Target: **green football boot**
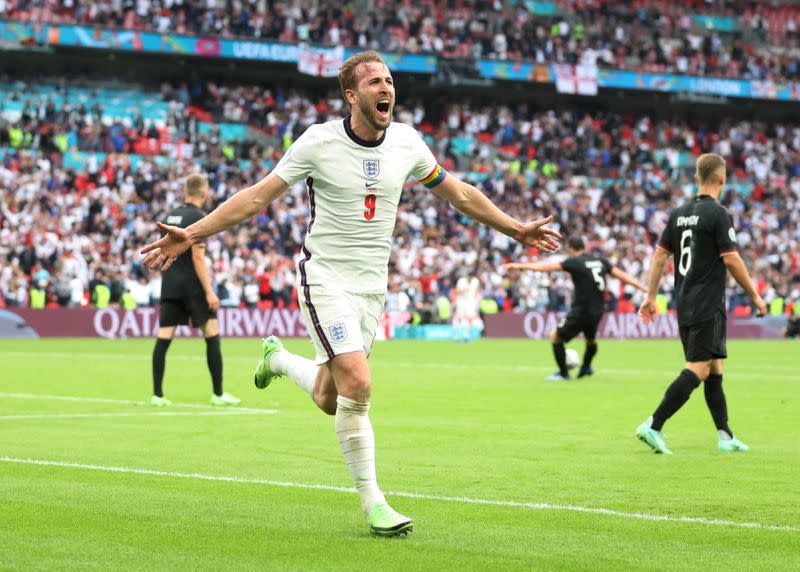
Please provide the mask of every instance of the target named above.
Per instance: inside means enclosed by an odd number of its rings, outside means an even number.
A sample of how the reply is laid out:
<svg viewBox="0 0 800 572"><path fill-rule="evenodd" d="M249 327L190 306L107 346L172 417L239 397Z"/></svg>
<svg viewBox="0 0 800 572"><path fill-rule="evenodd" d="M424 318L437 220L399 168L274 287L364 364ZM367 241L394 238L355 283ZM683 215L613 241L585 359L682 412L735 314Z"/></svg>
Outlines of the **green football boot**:
<svg viewBox="0 0 800 572"><path fill-rule="evenodd" d="M404 536L413 530L413 520L398 513L385 502L374 505L368 517L368 524L371 530L374 534L387 537L398 536Z"/></svg>
<svg viewBox="0 0 800 572"><path fill-rule="evenodd" d="M210 402L211 406L232 406L239 405L241 401L240 399L226 392L224 392L219 396L212 394Z"/></svg>
<svg viewBox="0 0 800 572"><path fill-rule="evenodd" d="M254 374L254 383L257 388L263 389L269 386L273 381L281 376L281 374L274 373L269 366L270 359L273 354L284 349L283 345L279 338L275 336L270 336L262 341L262 346L263 356L256 366Z"/></svg>
<svg viewBox="0 0 800 572"><path fill-rule="evenodd" d="M734 437L734 438L727 439L720 437L718 443L718 447L719 451L724 453L731 452L744 452L749 451L749 447Z"/></svg>
<svg viewBox="0 0 800 572"><path fill-rule="evenodd" d="M151 406L160 407L171 406L172 402L164 397L160 397L152 395L149 402Z"/></svg>
<svg viewBox="0 0 800 572"><path fill-rule="evenodd" d="M636 431L637 438L653 449L656 454L661 454L672 455L672 451L668 449L665 443L664 435L662 433L651 428L647 421L639 426Z"/></svg>

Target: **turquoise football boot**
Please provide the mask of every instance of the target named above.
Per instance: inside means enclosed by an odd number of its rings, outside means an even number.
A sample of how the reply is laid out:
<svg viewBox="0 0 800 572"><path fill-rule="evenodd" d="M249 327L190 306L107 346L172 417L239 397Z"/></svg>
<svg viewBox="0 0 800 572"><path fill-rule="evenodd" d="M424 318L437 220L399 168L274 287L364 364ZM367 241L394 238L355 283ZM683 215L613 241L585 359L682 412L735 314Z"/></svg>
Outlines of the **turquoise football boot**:
<svg viewBox="0 0 800 572"><path fill-rule="evenodd" d="M673 455L672 451L667 448L664 436L662 433L651 428L647 421L639 426L636 431L637 438L653 449L656 454Z"/></svg>
<svg viewBox="0 0 800 572"><path fill-rule="evenodd" d="M734 438L727 439L720 437L718 443L718 447L719 451L724 453L731 452L744 452L749 451L749 447L745 444L734 437Z"/></svg>

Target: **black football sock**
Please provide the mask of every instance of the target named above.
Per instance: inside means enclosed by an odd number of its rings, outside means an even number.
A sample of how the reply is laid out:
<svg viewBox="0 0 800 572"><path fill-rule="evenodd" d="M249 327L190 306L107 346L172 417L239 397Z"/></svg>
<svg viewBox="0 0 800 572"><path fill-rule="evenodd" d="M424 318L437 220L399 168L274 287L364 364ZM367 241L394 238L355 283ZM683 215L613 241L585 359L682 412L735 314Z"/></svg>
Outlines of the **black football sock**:
<svg viewBox="0 0 800 572"><path fill-rule="evenodd" d="M558 366L561 375L566 377L568 374L568 370L566 362L566 355L565 348L563 343L554 343L552 344L554 356Z"/></svg>
<svg viewBox="0 0 800 572"><path fill-rule="evenodd" d="M206 348L207 364L212 380L214 394L218 396L222 395L222 380L223 364L220 346L220 337L218 335L204 339L206 342Z"/></svg>
<svg viewBox="0 0 800 572"><path fill-rule="evenodd" d="M582 369L590 368L593 359L597 353L598 349L598 343L588 344L584 354Z"/></svg>
<svg viewBox="0 0 800 572"><path fill-rule="evenodd" d="M722 374L711 374L704 383L704 391L706 402L716 427L718 431L725 431L732 439L733 433L728 425L728 421L726 400L722 385Z"/></svg>
<svg viewBox="0 0 800 572"><path fill-rule="evenodd" d="M653 414L653 419L651 427L655 430L661 431L663 424L687 402L692 392L700 385L700 380L695 373L688 369L684 369L668 388L661 402Z"/></svg>
<svg viewBox="0 0 800 572"><path fill-rule="evenodd" d="M153 388L153 394L159 397L163 397L163 391L162 386L165 369L165 358L167 350L171 343L171 339L166 339L158 338L153 351L152 362Z"/></svg>

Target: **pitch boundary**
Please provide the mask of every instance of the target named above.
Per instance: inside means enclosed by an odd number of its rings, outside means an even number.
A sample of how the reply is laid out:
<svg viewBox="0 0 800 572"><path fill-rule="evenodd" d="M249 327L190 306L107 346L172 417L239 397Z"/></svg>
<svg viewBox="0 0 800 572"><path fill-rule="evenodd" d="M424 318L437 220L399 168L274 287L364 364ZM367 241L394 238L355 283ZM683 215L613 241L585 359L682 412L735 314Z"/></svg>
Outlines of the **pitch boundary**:
<svg viewBox="0 0 800 572"><path fill-rule="evenodd" d="M96 418L133 417L184 416L235 416L261 414L270 414L259 412L243 411L239 412L235 411L193 411L187 412L165 411L157 412L107 412L93 413L37 414L5 415L0 416L0 421L28 420Z"/></svg>
<svg viewBox="0 0 800 572"><path fill-rule="evenodd" d="M656 522L665 522L766 530L789 532L800 532L800 527L752 522L744 522L721 519L709 519L701 517L681 516L674 516L622 511L597 507L536 502L524 502L508 500L495 500L470 497L458 497L397 491L387 491L386 495L416 499L477 505L516 508L544 511L573 512ZM293 482L220 475L210 475L199 473L186 473L127 467L108 466L36 459L27 459L2 456L0 462L109 472L150 476L261 485L278 487L337 492L356 494L355 488L329 485Z"/></svg>
<svg viewBox="0 0 800 572"><path fill-rule="evenodd" d="M0 392L0 398L10 398L27 399L98 403L143 406L149 406L148 402L144 401L116 399L108 398L40 394L22 393ZM183 403L174 403L168 408L179 408L212 409L220 413L225 412L276 414L280 411L276 409L265 409L233 406L228 408L222 409L217 406L199 404Z"/></svg>

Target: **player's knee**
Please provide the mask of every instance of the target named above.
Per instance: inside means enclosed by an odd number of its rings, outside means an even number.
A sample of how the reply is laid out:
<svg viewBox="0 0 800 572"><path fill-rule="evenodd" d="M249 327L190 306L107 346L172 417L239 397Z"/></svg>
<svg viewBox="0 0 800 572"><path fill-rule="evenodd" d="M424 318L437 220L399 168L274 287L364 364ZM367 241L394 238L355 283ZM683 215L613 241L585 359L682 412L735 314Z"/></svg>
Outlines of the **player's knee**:
<svg viewBox="0 0 800 572"><path fill-rule="evenodd" d="M705 381L711 373L711 362L692 362L694 363L687 364L687 368L695 374L701 381Z"/></svg>
<svg viewBox="0 0 800 572"><path fill-rule="evenodd" d="M550 339L553 344L556 344L561 343L561 339L558 334L557 330L553 330L550 335Z"/></svg>
<svg viewBox="0 0 800 572"><path fill-rule="evenodd" d="M219 334L219 328L217 319L213 319L207 321L201 328L204 337L208 338L216 336Z"/></svg>
<svg viewBox="0 0 800 572"><path fill-rule="evenodd" d="M362 378L352 379L350 384L348 384L348 393L347 397L350 397L361 403L365 403L370 400L371 392L371 379L368 377Z"/></svg>
<svg viewBox="0 0 800 572"><path fill-rule="evenodd" d="M368 402L371 394L371 374L365 358L363 354L352 355L338 359L331 370L335 383L338 394L363 403Z"/></svg>
<svg viewBox="0 0 800 572"><path fill-rule="evenodd" d="M169 340L173 339L176 330L176 326L160 326L157 332L157 338L162 339L169 339Z"/></svg>

